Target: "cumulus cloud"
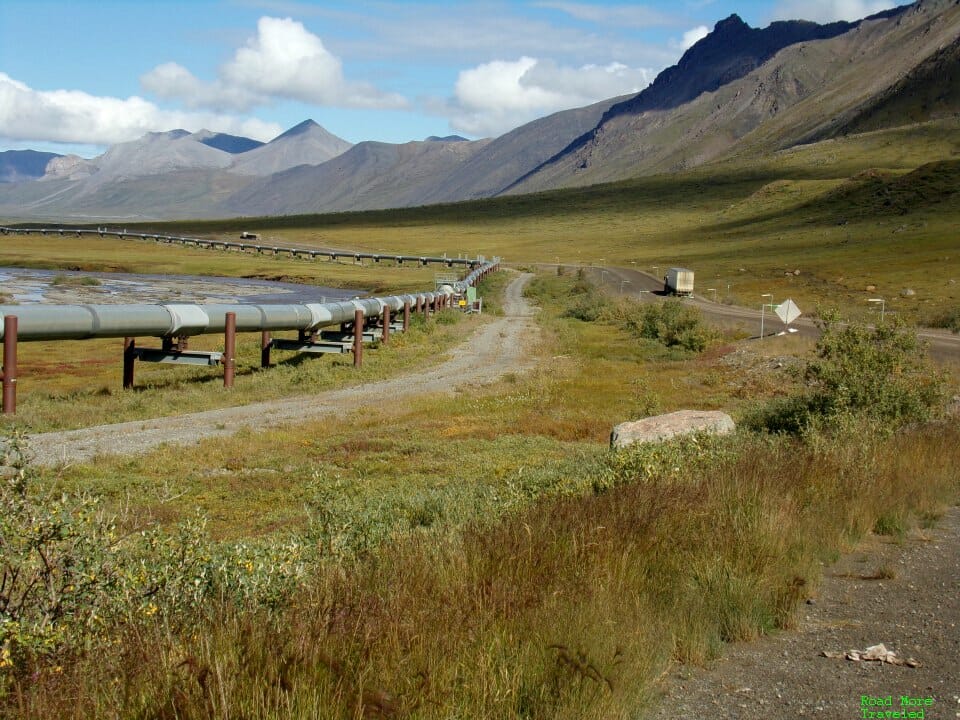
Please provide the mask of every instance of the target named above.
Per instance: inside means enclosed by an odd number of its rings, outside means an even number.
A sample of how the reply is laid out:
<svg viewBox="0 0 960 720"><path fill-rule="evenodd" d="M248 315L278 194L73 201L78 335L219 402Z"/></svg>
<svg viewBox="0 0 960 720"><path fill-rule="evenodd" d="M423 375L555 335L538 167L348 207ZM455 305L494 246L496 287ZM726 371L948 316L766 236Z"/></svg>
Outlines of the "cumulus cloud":
<svg viewBox="0 0 960 720"><path fill-rule="evenodd" d="M283 130L278 124L214 113L167 111L140 97L119 98L98 96L75 90L39 91L0 72L0 136L12 140L42 140L54 142L106 145L135 139L150 131L180 128L195 131L205 128L215 131L241 135L265 141L274 137Z"/></svg>
<svg viewBox="0 0 960 720"><path fill-rule="evenodd" d="M563 66L551 61L524 56L515 61L494 61L460 72L454 91L454 98L443 109L451 118L451 124L455 130L474 135L498 135L542 115L566 109L587 105L606 98L640 91L653 79L654 71L643 68L631 68L617 62L606 66L586 65L578 68Z"/></svg>
<svg viewBox="0 0 960 720"><path fill-rule="evenodd" d="M827 23L841 20L846 21L854 21L884 10L890 9L899 3L891 2L884 0L788 0L782 2L775 8L773 19L781 20L798 19L808 20L823 23Z"/></svg>
<svg viewBox="0 0 960 720"><path fill-rule="evenodd" d="M226 85L220 82L206 83L195 77L189 70L174 62L169 62L160 65L140 77L142 88L164 100L176 100L191 108L214 108L219 110L244 111L256 104L255 94L241 87Z"/></svg>
<svg viewBox="0 0 960 720"><path fill-rule="evenodd" d="M318 105L355 108L405 108L408 102L400 95L381 91L369 83L349 81L345 78L341 61L326 48L320 38L307 30L301 23L290 18L261 17L258 22L256 35L239 48L231 59L220 67L216 81L205 82L197 78L187 69L175 63L164 63L141 77L142 87L165 99L182 101L189 107L242 110L277 100L295 100Z"/></svg>

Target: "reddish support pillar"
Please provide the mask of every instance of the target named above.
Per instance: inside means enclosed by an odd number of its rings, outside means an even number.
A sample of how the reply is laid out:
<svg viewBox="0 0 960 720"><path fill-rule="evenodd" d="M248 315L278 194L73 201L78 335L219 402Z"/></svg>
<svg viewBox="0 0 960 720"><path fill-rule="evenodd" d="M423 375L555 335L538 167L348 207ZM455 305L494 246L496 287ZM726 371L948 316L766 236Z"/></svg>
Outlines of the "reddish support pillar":
<svg viewBox="0 0 960 720"><path fill-rule="evenodd" d="M17 355L18 317L13 315L6 315L4 319L2 394L2 410L5 415L15 414L16 410Z"/></svg>
<svg viewBox="0 0 960 720"><path fill-rule="evenodd" d="M364 324L364 317L362 309L356 309L354 319L354 341L353 345L354 363L354 367L358 368L362 366L363 339L362 337Z"/></svg>
<svg viewBox="0 0 960 720"><path fill-rule="evenodd" d="M410 322L410 315L411 309L409 301L405 301L403 309L403 331L404 333L408 331Z"/></svg>
<svg viewBox="0 0 960 720"><path fill-rule="evenodd" d="M270 367L271 343L271 335L269 331L262 331L261 336L261 367L266 368Z"/></svg>
<svg viewBox="0 0 960 720"><path fill-rule="evenodd" d="M416 301L415 312L418 313L422 314L422 298L419 294L416 299Z"/></svg>
<svg viewBox="0 0 960 720"><path fill-rule="evenodd" d="M123 389L131 389L134 385L135 349L135 338L131 337L125 337L123 347Z"/></svg>
<svg viewBox="0 0 960 720"><path fill-rule="evenodd" d="M390 317L391 315L389 306L384 305L382 313L382 340L383 344L387 344L389 342L390 328Z"/></svg>
<svg viewBox="0 0 960 720"><path fill-rule="evenodd" d="M224 371L224 388L232 388L234 384L235 368L236 332L236 314L232 312L225 313L225 348L223 357Z"/></svg>

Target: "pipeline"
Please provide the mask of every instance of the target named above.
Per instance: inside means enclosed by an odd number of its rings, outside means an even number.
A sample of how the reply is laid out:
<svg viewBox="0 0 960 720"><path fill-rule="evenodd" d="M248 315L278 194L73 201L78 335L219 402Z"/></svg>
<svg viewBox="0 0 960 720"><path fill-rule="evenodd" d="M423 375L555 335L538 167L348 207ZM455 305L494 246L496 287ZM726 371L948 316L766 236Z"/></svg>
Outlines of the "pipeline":
<svg viewBox="0 0 960 720"><path fill-rule="evenodd" d="M347 352L349 347L341 338L325 344L316 340L321 328L339 324L342 330L353 324L354 366L361 365L365 324L372 318L382 319L381 339L385 344L389 338L391 313L403 312L402 330L407 330L412 307L426 315L449 305L449 298L462 292L499 268L499 258L476 267L461 280L445 284L433 292L359 299L330 303L274 304L254 305L235 304L15 305L0 305L0 316L3 320L0 336L3 348L2 387L2 413L8 415L16 413L17 347L18 341L63 340L124 337L123 387L133 387L135 359L194 364L222 364L224 368L224 387L233 387L235 367L235 338L238 331L261 331L261 366L268 367L271 346L303 352ZM186 351L187 341L190 336L223 332L225 339L225 353ZM162 349L137 348L136 336L153 336L163 339ZM298 330L300 340L284 343L269 336L275 330Z"/></svg>
<svg viewBox="0 0 960 720"><path fill-rule="evenodd" d="M292 258L312 259L327 258L332 261L343 259L350 259L356 262L368 259L378 263L382 260L393 261L398 265L408 262L416 263L422 266L433 264L441 264L451 267L458 265L475 269L485 264L483 257L473 258L454 258L431 256L396 255L347 251L323 250L227 241L191 237L121 231L112 231L104 229L70 228L21 228L0 226L0 234L5 235L12 234L75 236L91 235L116 237L122 239L131 238L210 249L235 250L242 252L252 251L259 254L268 253L275 255L286 253Z"/></svg>
<svg viewBox="0 0 960 720"><path fill-rule="evenodd" d="M0 305L0 317L15 315L18 319L18 337L19 341L70 340L144 336L165 338L224 333L226 314L234 312L237 332L292 330L312 332L324 327L352 322L358 309L367 318L380 317L386 307L395 313L402 310L407 302L411 306L438 302L439 298L461 293L499 266L499 258L475 269L462 279L443 286L436 291L326 303L286 304L200 304L32 305Z"/></svg>

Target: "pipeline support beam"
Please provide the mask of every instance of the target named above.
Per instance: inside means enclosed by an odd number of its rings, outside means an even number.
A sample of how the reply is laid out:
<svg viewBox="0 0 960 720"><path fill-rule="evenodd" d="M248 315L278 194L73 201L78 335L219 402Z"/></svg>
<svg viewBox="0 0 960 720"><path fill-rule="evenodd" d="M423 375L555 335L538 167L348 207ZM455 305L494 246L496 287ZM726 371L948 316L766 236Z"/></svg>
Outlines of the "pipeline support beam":
<svg viewBox="0 0 960 720"><path fill-rule="evenodd" d="M363 328L364 322L363 311L359 309L355 311L354 326L354 333L353 348L354 360L353 364L355 368L360 368L362 364L363 338Z"/></svg>
<svg viewBox="0 0 960 720"><path fill-rule="evenodd" d="M133 387L134 383L136 352L135 338L131 337L125 337L123 345L123 375L122 388L129 389Z"/></svg>
<svg viewBox="0 0 960 720"><path fill-rule="evenodd" d="M16 413L16 386L18 370L17 365L18 317L14 315L5 315L3 321L4 331L3 348L2 399L2 410L4 415L11 415Z"/></svg>
<svg viewBox="0 0 960 720"><path fill-rule="evenodd" d="M224 370L224 388L232 388L234 384L236 341L236 314L232 312L228 312L225 316L225 349L223 358Z"/></svg>

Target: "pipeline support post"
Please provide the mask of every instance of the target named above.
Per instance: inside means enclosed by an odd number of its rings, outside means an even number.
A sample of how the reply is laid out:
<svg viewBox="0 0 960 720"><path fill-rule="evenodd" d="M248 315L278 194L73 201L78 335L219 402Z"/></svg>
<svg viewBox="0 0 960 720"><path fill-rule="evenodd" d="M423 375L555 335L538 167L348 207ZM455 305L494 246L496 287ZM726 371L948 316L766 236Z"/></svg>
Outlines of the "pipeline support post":
<svg viewBox="0 0 960 720"><path fill-rule="evenodd" d="M2 391L2 410L5 415L15 414L16 410L17 355L18 318L14 315L6 315L4 321Z"/></svg>
<svg viewBox="0 0 960 720"><path fill-rule="evenodd" d="M405 301L403 309L403 332L405 333L409 330L410 316L410 312L411 310L409 301Z"/></svg>
<svg viewBox="0 0 960 720"><path fill-rule="evenodd" d="M270 367L270 359L272 343L271 340L271 335L269 331L261 331L261 367L266 368Z"/></svg>
<svg viewBox="0 0 960 720"><path fill-rule="evenodd" d="M125 337L123 345L123 378L122 383L123 389L131 389L134 385L134 372L136 356L135 349L135 338L131 337Z"/></svg>
<svg viewBox="0 0 960 720"><path fill-rule="evenodd" d="M223 358L224 370L224 388L232 388L234 384L235 368L236 334L236 313L228 311L225 315L225 346Z"/></svg>
<svg viewBox="0 0 960 720"><path fill-rule="evenodd" d="M382 342L385 346L389 342L390 328L390 306L384 305L382 313Z"/></svg>
<svg viewBox="0 0 960 720"><path fill-rule="evenodd" d="M356 369L362 366L363 338L364 320L363 310L356 309L354 319L354 331L353 348L354 360L353 364Z"/></svg>

